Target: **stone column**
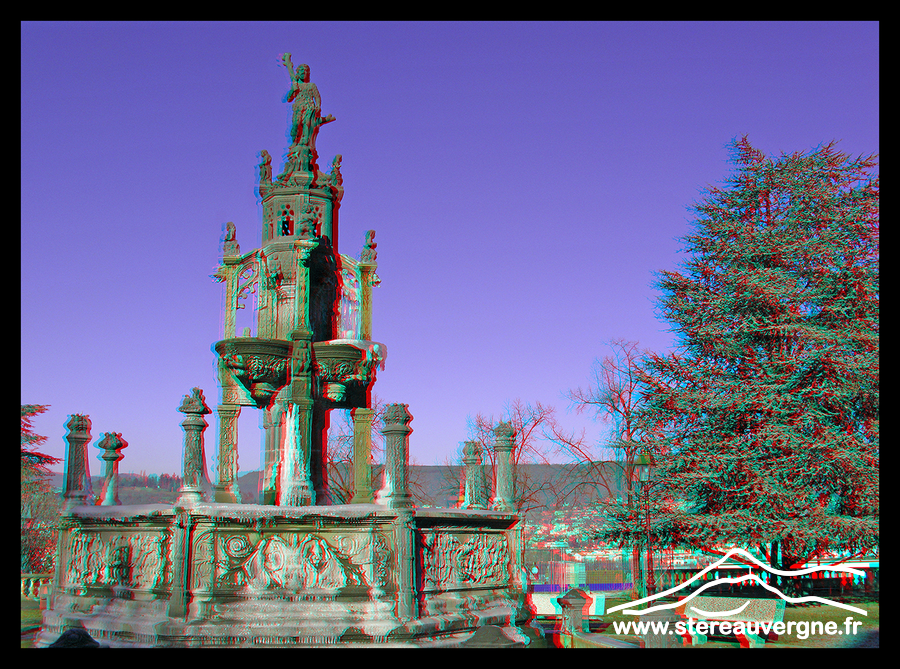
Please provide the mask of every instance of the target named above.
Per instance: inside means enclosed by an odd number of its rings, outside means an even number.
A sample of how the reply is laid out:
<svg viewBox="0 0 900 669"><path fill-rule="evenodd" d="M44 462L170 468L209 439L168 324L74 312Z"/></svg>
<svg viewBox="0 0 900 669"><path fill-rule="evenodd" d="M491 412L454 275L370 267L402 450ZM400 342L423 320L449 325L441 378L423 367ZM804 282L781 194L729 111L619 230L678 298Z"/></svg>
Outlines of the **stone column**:
<svg viewBox="0 0 900 669"><path fill-rule="evenodd" d="M293 344L292 348L290 386L290 399L285 404L285 408L279 469L277 504L283 506L306 506L316 504L316 496L311 479L311 455L314 402L312 388L312 333L309 316L309 287L310 275L308 263L311 252L317 246L317 242L306 239L299 239L294 242L295 286L293 328L290 335Z"/></svg>
<svg viewBox="0 0 900 669"><path fill-rule="evenodd" d="M283 403L284 416L279 453L279 464L277 504L283 506L306 506L316 504L316 495L311 476L312 437L314 402L312 395L312 333L306 328L297 328L291 334L293 342L291 362L291 378L289 396Z"/></svg>
<svg viewBox="0 0 900 669"><path fill-rule="evenodd" d="M374 262L368 262L362 261L357 267L359 274L359 288L360 292L359 301L359 320L358 324L359 330L358 338L369 342L372 338L372 312L371 297L373 281L372 277L377 266Z"/></svg>
<svg viewBox="0 0 900 669"><path fill-rule="evenodd" d="M353 422L353 453L352 457L353 467L354 492L351 502L353 504L373 504L374 498L371 481L371 427L374 414L374 410L369 408L355 408L351 411Z"/></svg>
<svg viewBox="0 0 900 669"><path fill-rule="evenodd" d="M225 304L223 326L223 339L235 338L236 334L237 285L238 279L238 273L237 258L223 258L225 290Z"/></svg>
<svg viewBox="0 0 900 669"><path fill-rule="evenodd" d="M408 470L409 435L413 429L408 425L412 419L407 404L389 404L384 413L382 433L384 437L385 458L383 487L376 496L376 503L392 508L413 508L412 498L409 493Z"/></svg>
<svg viewBox="0 0 900 669"><path fill-rule="evenodd" d="M118 463L124 456L120 451L128 445L121 437L121 433L104 433L104 437L96 446L104 451L98 457L105 462L104 482L101 505L106 506L121 505L118 496Z"/></svg>
<svg viewBox="0 0 900 669"><path fill-rule="evenodd" d="M260 504L267 505L276 505L277 482L279 463L279 456L281 441L281 426L283 419L283 410L280 400L276 398L271 407L264 409L262 414L263 426L263 455L262 460L263 466L260 484Z"/></svg>
<svg viewBox="0 0 900 669"><path fill-rule="evenodd" d="M484 509L485 505L482 496L482 461L480 444L475 441L465 441L463 452L463 460L465 471L465 483L462 509Z"/></svg>
<svg viewBox="0 0 900 669"><path fill-rule="evenodd" d="M327 465L328 454L327 449L327 436L330 423L330 409L325 402L317 401L313 405L310 441L310 477L315 495L317 505L332 505Z"/></svg>
<svg viewBox="0 0 900 669"><path fill-rule="evenodd" d="M416 541L414 511L411 507L396 508L397 517L395 521L394 532L394 543L397 561L397 599L396 614L397 618L403 621L411 620L417 617L416 576L415 562L416 558Z"/></svg>
<svg viewBox="0 0 900 669"><path fill-rule="evenodd" d="M219 419L219 430L217 483L215 487L214 498L215 502L234 503L240 503L240 494L237 481L238 473L238 453L237 449L238 435L238 419L242 406L234 404L219 404L216 409Z"/></svg>
<svg viewBox="0 0 900 669"><path fill-rule="evenodd" d="M91 421L87 415L70 415L66 425L67 433L65 437L67 444L66 450L65 469L64 512L69 513L73 507L93 504L93 494L86 445L91 439Z"/></svg>
<svg viewBox="0 0 900 669"><path fill-rule="evenodd" d="M492 509L505 512L515 512L514 487L513 453L515 432L509 422L502 422L494 429L495 441L494 449L495 453L495 479L494 498L492 504Z"/></svg>
<svg viewBox="0 0 900 669"><path fill-rule="evenodd" d="M191 504L203 501L204 494L208 492L210 486L206 472L203 433L208 424L202 415L212 413L205 402L202 390L195 387L190 395L186 395L178 411L185 413L185 419L180 423L185 432L183 458L183 482L177 504Z"/></svg>
<svg viewBox="0 0 900 669"><path fill-rule="evenodd" d="M299 239L294 241L295 255L295 285L294 312L294 330L309 333L311 340L312 330L309 315L309 307L310 293L309 289L310 273L308 264L312 251L318 246L317 242L306 239Z"/></svg>
<svg viewBox="0 0 900 669"><path fill-rule="evenodd" d="M284 506L307 506L316 504L316 494L311 480L310 457L310 443L312 408L313 403L310 399L308 402L288 402L284 416L283 442L281 451L282 455L280 465L277 505Z"/></svg>

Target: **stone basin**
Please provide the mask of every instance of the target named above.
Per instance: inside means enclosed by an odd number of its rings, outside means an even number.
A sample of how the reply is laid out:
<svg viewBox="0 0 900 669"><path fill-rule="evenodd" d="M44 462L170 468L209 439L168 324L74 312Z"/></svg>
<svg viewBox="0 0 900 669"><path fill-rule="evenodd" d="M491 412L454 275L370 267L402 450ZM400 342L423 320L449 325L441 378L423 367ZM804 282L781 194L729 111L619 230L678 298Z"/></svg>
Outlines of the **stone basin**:
<svg viewBox="0 0 900 669"><path fill-rule="evenodd" d="M290 381L290 364L292 343L288 341L254 337L238 337L223 340L215 344L215 349L235 378L250 394L258 408L268 407L275 395ZM377 342L341 339L313 343L313 368L318 396L340 405L345 400L348 387L368 386L373 382L376 366L383 367L385 356L385 346Z"/></svg>
<svg viewBox="0 0 900 669"><path fill-rule="evenodd" d="M271 339L251 337L228 338L216 343L214 348L238 381L250 394L259 409L269 405L272 399L289 380L291 342Z"/></svg>
<svg viewBox="0 0 900 669"><path fill-rule="evenodd" d="M348 386L369 386L375 379L375 366L380 365L383 369L384 356L384 346L376 342L357 340L331 340L313 343L315 375L318 381L318 394L320 398L329 400L339 405L346 399Z"/></svg>

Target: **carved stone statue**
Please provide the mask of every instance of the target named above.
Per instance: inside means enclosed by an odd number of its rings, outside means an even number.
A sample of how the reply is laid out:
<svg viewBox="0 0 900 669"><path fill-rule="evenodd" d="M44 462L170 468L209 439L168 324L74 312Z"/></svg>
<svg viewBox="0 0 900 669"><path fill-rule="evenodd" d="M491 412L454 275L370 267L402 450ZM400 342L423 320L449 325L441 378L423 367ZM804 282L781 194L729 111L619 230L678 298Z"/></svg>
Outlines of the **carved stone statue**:
<svg viewBox="0 0 900 669"><path fill-rule="evenodd" d="M375 232L374 230L368 230L366 234L364 246L360 256L360 262L374 263L376 260L376 250L377 245L374 240Z"/></svg>
<svg viewBox="0 0 900 669"><path fill-rule="evenodd" d="M334 158L332 162L331 183L336 187L341 186L343 182L342 175L340 171L340 166L342 159L342 154L337 154Z"/></svg>
<svg viewBox="0 0 900 669"><path fill-rule="evenodd" d="M272 159L270 154L265 149L260 152L261 161L259 168L259 176L260 184L269 184L272 180Z"/></svg>
<svg viewBox="0 0 900 669"><path fill-rule="evenodd" d="M191 395L185 395L179 408L178 411L188 414L208 414L212 412L206 404L203 392L199 387L192 388Z"/></svg>
<svg viewBox="0 0 900 669"><path fill-rule="evenodd" d="M298 237L305 239L313 238L317 236L318 213L312 204L307 204L298 222Z"/></svg>
<svg viewBox="0 0 900 669"><path fill-rule="evenodd" d="M315 139L319 126L335 120L333 116L321 117L321 99L316 85L309 81L310 71L308 64L300 64L295 71L289 52L282 55L282 63L287 68L291 78L291 88L285 98L286 102L292 103L293 115L289 134L292 144L288 152L289 160L299 163L297 167L308 172L315 159Z"/></svg>
<svg viewBox="0 0 900 669"><path fill-rule="evenodd" d="M226 225L226 231L223 243L223 256L240 256L240 246L236 240L236 228L233 222L228 222Z"/></svg>

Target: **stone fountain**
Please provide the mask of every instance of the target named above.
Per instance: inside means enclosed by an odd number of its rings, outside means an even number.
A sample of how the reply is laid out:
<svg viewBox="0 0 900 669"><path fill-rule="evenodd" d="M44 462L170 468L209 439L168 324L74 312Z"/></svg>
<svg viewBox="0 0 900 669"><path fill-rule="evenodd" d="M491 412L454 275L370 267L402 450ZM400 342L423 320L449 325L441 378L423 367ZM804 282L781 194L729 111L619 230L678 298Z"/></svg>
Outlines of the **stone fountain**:
<svg viewBox="0 0 900 669"><path fill-rule="evenodd" d="M512 431L505 423L497 430L494 498L484 505L467 493L462 509L417 508L409 491L408 464L411 415L406 404L389 404L383 416L384 482L378 492L371 488L372 385L387 353L384 345L372 340L371 288L378 284L374 231L368 231L358 259L338 253L338 214L344 191L338 155L329 174L319 170L315 141L320 127L335 118L321 116L319 93L305 64L295 68L285 53L292 117L283 172L273 179L269 152L261 151L258 188L262 209L261 247L242 254L233 222L226 225L221 264L213 277L225 287L224 338L214 345L220 382L217 413L218 463L214 484L207 478L204 436L210 409L199 387L183 398L183 487L175 505L121 506L114 495L121 435L106 435L107 482L100 504L94 504L87 455L91 426L88 416L72 416L67 425L66 483L53 588L36 646L48 646L67 630L82 629L106 646L247 647L362 645L460 646L485 624L500 628L509 642L525 645L539 634L530 625L532 610L525 595L521 524L513 508ZM352 411L354 492L351 504L332 504L327 474L328 413L334 408ZM244 406L263 412L263 464L259 504L242 504L237 484L237 419ZM236 316L251 294L256 294L257 332L236 336Z"/></svg>

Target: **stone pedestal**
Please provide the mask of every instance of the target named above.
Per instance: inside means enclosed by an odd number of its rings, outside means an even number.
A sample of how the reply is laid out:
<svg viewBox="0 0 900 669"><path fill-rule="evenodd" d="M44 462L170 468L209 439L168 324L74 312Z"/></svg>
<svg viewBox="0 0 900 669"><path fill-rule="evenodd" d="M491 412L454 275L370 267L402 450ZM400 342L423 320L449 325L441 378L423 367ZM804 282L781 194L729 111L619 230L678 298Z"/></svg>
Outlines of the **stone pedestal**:
<svg viewBox="0 0 900 669"><path fill-rule="evenodd" d="M468 509L482 509L486 507L483 498L483 480L481 468L482 464L481 449L477 441L468 441L464 443L463 460L465 471L464 493L461 508Z"/></svg>
<svg viewBox="0 0 900 669"><path fill-rule="evenodd" d="M190 395L185 396L181 405L178 410L185 414L185 419L180 423L185 432L183 458L183 484L180 490L179 504L193 504L201 502L209 493L210 485L206 473L203 433L208 424L202 415L212 413L206 404L202 391L198 388L194 388Z"/></svg>
<svg viewBox="0 0 900 669"><path fill-rule="evenodd" d="M240 503L240 494L237 480L238 472L238 452L237 448L238 436L238 420L241 410L240 405L230 404L219 404L216 409L219 419L218 470L214 496L215 502Z"/></svg>
<svg viewBox="0 0 900 669"><path fill-rule="evenodd" d="M376 503L392 508L411 508L414 502L409 492L408 471L409 436L412 430L408 423L413 419L406 404L391 404L385 409L383 430L385 454L384 483L376 498Z"/></svg>
<svg viewBox="0 0 900 669"><path fill-rule="evenodd" d="M50 606L45 612L36 647L50 646L68 629L81 628L109 647L308 647L418 645L457 646L486 624L500 627L508 638L528 643L521 631L531 618L522 581L516 575L522 566L519 519L512 514L454 509L392 509L375 505L343 505L332 507L262 507L202 502L192 505L147 505L112 507L79 507L60 529L59 559Z"/></svg>
<svg viewBox="0 0 900 669"><path fill-rule="evenodd" d="M561 610L562 628L567 634L589 632L589 613L593 598L581 589L572 589L557 599Z"/></svg>
<svg viewBox="0 0 900 669"><path fill-rule="evenodd" d="M356 408L352 410L353 428L353 453L352 457L353 465L354 492L351 503L356 504L368 504L373 502L374 498L371 480L371 429L374 412L371 408Z"/></svg>
<svg viewBox="0 0 900 669"><path fill-rule="evenodd" d="M514 441L515 431L508 422L501 422L494 431L495 437L495 489L494 498L491 506L493 510L508 512L515 512L515 500L513 458Z"/></svg>
<svg viewBox="0 0 900 669"><path fill-rule="evenodd" d="M101 506L114 506L120 504L118 493L118 462L125 456L119 451L128 446L119 433L105 433L103 438L96 446L104 451L99 456L105 463L103 491L101 497Z"/></svg>
<svg viewBox="0 0 900 669"><path fill-rule="evenodd" d="M66 425L67 433L65 437L67 443L65 465L65 471L64 512L69 512L73 507L93 504L93 493L86 445L91 439L91 421L87 415L71 415Z"/></svg>

